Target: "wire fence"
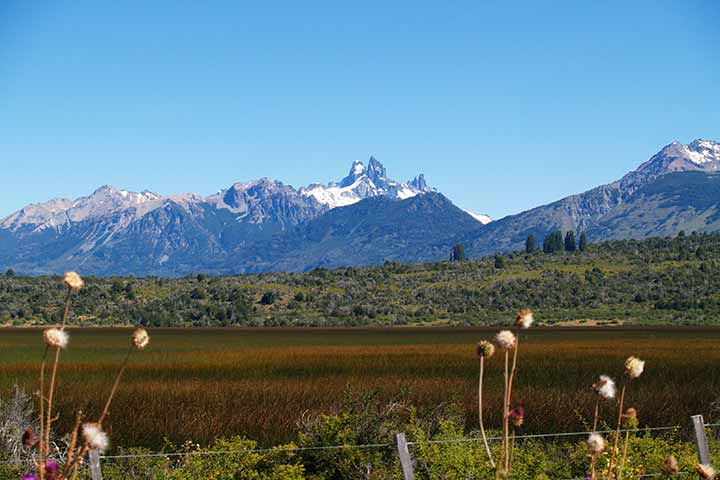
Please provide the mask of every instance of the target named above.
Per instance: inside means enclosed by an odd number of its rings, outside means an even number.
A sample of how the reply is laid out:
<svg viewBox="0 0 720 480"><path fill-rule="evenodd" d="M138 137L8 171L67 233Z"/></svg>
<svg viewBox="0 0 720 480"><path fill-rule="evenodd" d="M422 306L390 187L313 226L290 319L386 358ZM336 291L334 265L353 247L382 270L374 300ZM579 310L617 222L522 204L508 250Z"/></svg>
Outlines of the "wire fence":
<svg viewBox="0 0 720 480"><path fill-rule="evenodd" d="M281 447L238 450L221 450L207 451L199 450L195 451L140 453L136 454L101 455L100 460L110 460L140 458L152 458L219 455L286 452L320 451L327 450L360 449L386 448L395 447L395 443L374 443L372 444L347 445ZM578 431L576 432L564 432L522 435L514 437L516 440L554 438L590 435L591 431ZM431 444L443 444L472 443L482 441L482 437L465 437L456 439L415 441L407 442L407 446ZM633 431L638 432L650 432L680 430L682 426L666 426L662 427L649 427L638 429L620 429L621 433ZM496 441L503 440L501 436L488 437L488 441ZM615 430L604 430L596 432L606 434L615 432ZM714 426L719 424L708 424L705 426Z"/></svg>

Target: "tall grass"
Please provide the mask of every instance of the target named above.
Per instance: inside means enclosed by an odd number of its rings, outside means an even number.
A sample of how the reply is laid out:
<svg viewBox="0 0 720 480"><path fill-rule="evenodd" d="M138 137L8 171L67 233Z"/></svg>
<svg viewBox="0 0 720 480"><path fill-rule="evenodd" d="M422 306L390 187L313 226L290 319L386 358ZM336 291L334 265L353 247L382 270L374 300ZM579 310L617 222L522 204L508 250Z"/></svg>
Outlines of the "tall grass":
<svg viewBox="0 0 720 480"><path fill-rule="evenodd" d="M478 363L471 350L479 337L490 337L495 330L469 329L209 330L156 330L154 348L129 362L124 380L113 401L112 418L123 418L105 426L115 445L157 447L166 437L178 444L188 439L207 445L214 439L242 433L268 446L293 439L297 420L304 411L325 412L341 404L347 388L358 392L375 388L388 400L407 389L408 401L426 409L453 400L465 407L468 430L478 429L477 411ZM522 340L522 368L518 370L513 396L526 410L526 433L540 433L590 429L595 397L588 385L599 373L621 378L625 358L631 353L648 361L653 373L634 381L627 400L641 413L641 426L686 425L691 414L711 412L710 405L718 400L720 379L720 329L620 329L548 330L533 328L533 334ZM71 329L72 347L63 353L54 411L71 412L82 410L87 418L99 418L105 397L127 352L128 329ZM0 330L0 390L7 395L16 381L28 392L37 388L38 330ZM502 361L486 362L483 407L488 429L501 429L503 397ZM55 424L60 432L72 431L74 416L62 415ZM611 418L615 410L609 401L599 405L602 418ZM243 414L227 416L228 410Z"/></svg>

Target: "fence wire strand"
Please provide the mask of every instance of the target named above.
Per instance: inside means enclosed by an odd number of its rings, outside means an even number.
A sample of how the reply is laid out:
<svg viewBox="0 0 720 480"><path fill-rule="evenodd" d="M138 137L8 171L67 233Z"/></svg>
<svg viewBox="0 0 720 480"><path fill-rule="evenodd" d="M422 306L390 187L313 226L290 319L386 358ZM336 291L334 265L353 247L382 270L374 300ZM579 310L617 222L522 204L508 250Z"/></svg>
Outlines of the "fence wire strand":
<svg viewBox="0 0 720 480"><path fill-rule="evenodd" d="M585 431L581 432L567 432L539 434L516 436L515 440L538 438L563 437L588 435L592 433L600 433L604 434L613 433L617 430L604 430L596 432ZM408 445L431 444L456 443L473 442L481 441L482 437L471 437L448 440L431 440L419 442L407 442ZM681 429L681 426L668 426L666 427L650 427L638 429L621 429L620 433L631 432L664 431ZM502 436L488 437L487 440L492 441L503 440Z"/></svg>
<svg viewBox="0 0 720 480"><path fill-rule="evenodd" d="M359 448L386 448L395 446L390 443L379 443L375 444L298 447L284 447L238 450L197 451L137 454L101 455L100 460L110 460L136 458L152 458L214 455L283 452L293 452L325 450L335 450ZM558 437L564 437L588 435L593 432L587 431L581 432L567 432L525 435L515 437L516 440ZM482 441L481 437L467 437L458 439L444 440L431 440L420 442L407 442L407 445L463 443ZM640 432L678 430L681 426L669 426L667 427L651 427L640 429L621 429L621 433L632 431ZM491 441L502 440L503 437L487 437ZM615 430L605 430L597 432L606 434L615 432Z"/></svg>

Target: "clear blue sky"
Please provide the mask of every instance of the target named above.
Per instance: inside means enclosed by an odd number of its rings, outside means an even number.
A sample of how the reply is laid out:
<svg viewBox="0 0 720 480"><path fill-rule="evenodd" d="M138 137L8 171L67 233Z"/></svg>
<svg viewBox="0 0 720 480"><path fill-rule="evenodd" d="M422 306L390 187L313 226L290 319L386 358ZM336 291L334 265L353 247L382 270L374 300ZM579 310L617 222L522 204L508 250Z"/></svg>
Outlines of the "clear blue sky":
<svg viewBox="0 0 720 480"><path fill-rule="evenodd" d="M392 177L404 180L420 172L459 206L500 217L616 179L675 138L686 143L698 137L720 140L720 2L714 1L505 2L501 1L433 2L407 1L382 2L102 1L44 1L4 0L0 4L0 218L28 203L60 196L75 198L107 183L134 190L150 189L165 194L193 191L207 195L234 182L266 176L297 185L342 178L354 159L366 160L371 153L384 162Z"/></svg>

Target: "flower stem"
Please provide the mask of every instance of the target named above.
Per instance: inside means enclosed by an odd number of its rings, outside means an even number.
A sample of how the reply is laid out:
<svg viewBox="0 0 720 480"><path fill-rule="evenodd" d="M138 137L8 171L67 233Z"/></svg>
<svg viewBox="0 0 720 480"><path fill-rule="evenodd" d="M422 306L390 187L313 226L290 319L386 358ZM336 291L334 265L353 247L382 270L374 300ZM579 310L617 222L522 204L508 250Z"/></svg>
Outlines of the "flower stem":
<svg viewBox="0 0 720 480"><path fill-rule="evenodd" d="M630 432L628 430L626 433L623 450L623 455L620 463L618 469L617 479L620 480L622 479L623 469L627 458Z"/></svg>
<svg viewBox="0 0 720 480"><path fill-rule="evenodd" d="M519 330L517 333L515 346L513 354L513 360L509 378L508 381L507 396L506 400L505 427L506 443L507 447L505 451L505 464L506 478L509 477L510 471L510 457L509 438L507 438L509 435L509 413L512 400L512 391L514 378L516 371L520 339Z"/></svg>
<svg viewBox="0 0 720 480"><path fill-rule="evenodd" d="M127 353L119 371L117 375L109 396L107 400L101 415L97 423L101 426L109 411L110 406L113 398L122 376L126 367L131 354L133 350L132 344Z"/></svg>
<svg viewBox="0 0 720 480"><path fill-rule="evenodd" d="M39 422L38 456L38 471L40 480L44 480L45 449L44 438L44 404L45 388L44 384L46 364L48 349L46 345L41 364L39 386L39 413L40 417Z"/></svg>
<svg viewBox="0 0 720 480"><path fill-rule="evenodd" d="M610 457L608 468L608 480L611 480L614 476L613 467L619 439L622 420L623 409L624 403L624 398L627 384L624 384L622 388L620 397L619 406L619 410L617 424Z"/></svg>
<svg viewBox="0 0 720 480"><path fill-rule="evenodd" d="M484 360L484 356L480 356L480 371L479 375L478 398L478 412L480 429L486 452L490 463L494 469L495 465L489 445L487 439L486 433L484 428L483 415L483 394Z"/></svg>

